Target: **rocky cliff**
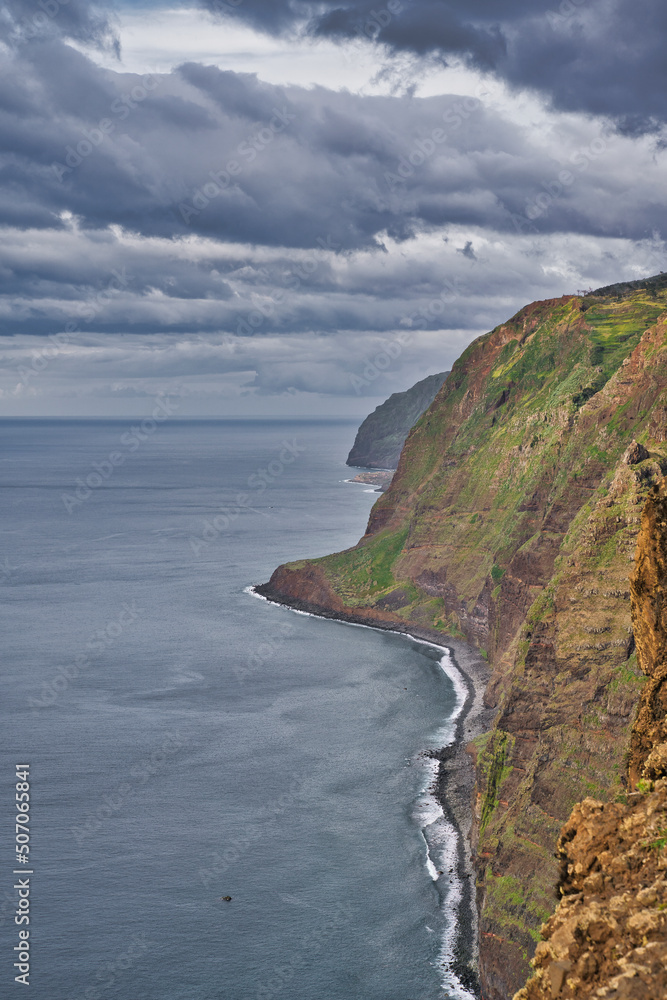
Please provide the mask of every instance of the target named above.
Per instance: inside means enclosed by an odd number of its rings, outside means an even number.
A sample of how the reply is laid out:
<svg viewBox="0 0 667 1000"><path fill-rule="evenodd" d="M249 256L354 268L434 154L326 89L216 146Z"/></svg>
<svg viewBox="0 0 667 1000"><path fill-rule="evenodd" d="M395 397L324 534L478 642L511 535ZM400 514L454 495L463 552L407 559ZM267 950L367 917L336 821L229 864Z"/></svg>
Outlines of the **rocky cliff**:
<svg viewBox="0 0 667 1000"><path fill-rule="evenodd" d="M557 843L561 866L559 890L563 900L545 926L533 962L536 974L514 1000L579 1000L583 998L654 1000L667 996L667 690L667 480L650 493L643 516L632 583L632 618L640 665L647 678L630 739L629 770L639 787L613 804L588 798L575 807Z"/></svg>
<svg viewBox="0 0 667 1000"><path fill-rule="evenodd" d="M396 469L402 448L410 430L419 418L431 404L449 373L445 372L429 376L417 383L407 391L393 394L362 422L346 464L350 466L381 469Z"/></svg>
<svg viewBox="0 0 667 1000"><path fill-rule="evenodd" d="M486 697L496 722L469 746L476 770L473 841L477 866L482 992L487 1000L504 1000L525 982L543 922L552 914L559 869L553 846L575 803L590 796L606 804L625 794L627 752L640 763L650 737L630 737L631 723L645 686L637 652L630 614L628 577L646 496L667 470L667 296L661 281L535 303L466 349L433 402L408 436L392 485L374 506L365 537L348 552L278 568L265 592L287 602L307 601L311 607L465 638L487 658L492 671ZM649 706L661 701L656 687Z"/></svg>

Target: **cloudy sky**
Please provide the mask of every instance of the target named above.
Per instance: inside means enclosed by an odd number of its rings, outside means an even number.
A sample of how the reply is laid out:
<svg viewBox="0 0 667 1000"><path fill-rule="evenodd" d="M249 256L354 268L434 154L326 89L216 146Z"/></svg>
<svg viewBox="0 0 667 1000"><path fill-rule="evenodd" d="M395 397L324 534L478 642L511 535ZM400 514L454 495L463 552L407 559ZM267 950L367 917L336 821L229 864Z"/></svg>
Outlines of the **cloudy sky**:
<svg viewBox="0 0 667 1000"><path fill-rule="evenodd" d="M83 0L6 0L0 16L0 339L0 415L140 415L160 392L179 396L181 415L364 415L388 394L451 365L467 344L530 301L667 270L667 5L654 0L354 0L210 0L174 5L159 0L94 6Z"/></svg>

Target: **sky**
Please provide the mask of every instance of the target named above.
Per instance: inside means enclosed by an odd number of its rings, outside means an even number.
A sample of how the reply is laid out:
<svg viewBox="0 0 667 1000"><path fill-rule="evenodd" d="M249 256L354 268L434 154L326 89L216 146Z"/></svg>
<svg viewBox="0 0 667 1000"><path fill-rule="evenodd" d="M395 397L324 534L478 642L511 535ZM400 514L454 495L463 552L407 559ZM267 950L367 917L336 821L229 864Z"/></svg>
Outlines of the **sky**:
<svg viewBox="0 0 667 1000"><path fill-rule="evenodd" d="M0 19L0 416L139 416L150 413L158 396L177 399L179 417L363 417L388 395L452 364L471 340L507 319L528 302L667 271L667 5L654 0L558 0L205 0L177 5L158 0L96 5L81 0L5 0Z"/></svg>

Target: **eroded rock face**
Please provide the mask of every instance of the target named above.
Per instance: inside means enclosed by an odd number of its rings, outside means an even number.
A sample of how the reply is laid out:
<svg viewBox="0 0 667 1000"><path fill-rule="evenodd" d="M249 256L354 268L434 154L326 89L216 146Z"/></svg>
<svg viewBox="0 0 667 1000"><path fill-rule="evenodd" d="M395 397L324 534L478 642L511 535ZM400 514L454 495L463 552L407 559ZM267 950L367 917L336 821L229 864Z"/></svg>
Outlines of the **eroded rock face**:
<svg viewBox="0 0 667 1000"><path fill-rule="evenodd" d="M543 927L543 940L537 947L533 964L537 973L513 1000L584 1000L588 997L612 1000L659 1000L667 995L667 779L658 780L652 793L631 793L629 804L605 804L588 798L576 806L557 844L563 872L560 888L563 898L556 912Z"/></svg>
<svg viewBox="0 0 667 1000"><path fill-rule="evenodd" d="M292 603L311 605L316 609L325 608L333 612L343 609L343 604L340 600L331 590L322 572L310 562L279 567L271 577L271 595L281 594L289 597ZM261 594L263 588L257 588Z"/></svg>
<svg viewBox="0 0 667 1000"><path fill-rule="evenodd" d="M635 465L646 460L650 457L650 454L646 448L640 443L633 441L631 445L623 456L623 461L628 465Z"/></svg>
<svg viewBox="0 0 667 1000"><path fill-rule="evenodd" d="M665 751L659 746L667 741L667 479L654 490L645 507L637 550L636 568L631 581L633 630L638 651L640 665L650 679L643 693L631 740L629 771L630 779L637 782L648 764L648 777L657 777Z"/></svg>
<svg viewBox="0 0 667 1000"><path fill-rule="evenodd" d="M667 670L667 481L662 482L652 491L645 506L631 583L633 625L640 666L648 678L631 735L630 774L641 790L628 794L627 801L607 804L588 798L575 807L557 842L561 866L560 894L563 898L555 914L544 924L533 962L536 974L514 1000L576 1000L592 996L604 1000L657 1000L667 996L667 739L667 701L664 696Z"/></svg>

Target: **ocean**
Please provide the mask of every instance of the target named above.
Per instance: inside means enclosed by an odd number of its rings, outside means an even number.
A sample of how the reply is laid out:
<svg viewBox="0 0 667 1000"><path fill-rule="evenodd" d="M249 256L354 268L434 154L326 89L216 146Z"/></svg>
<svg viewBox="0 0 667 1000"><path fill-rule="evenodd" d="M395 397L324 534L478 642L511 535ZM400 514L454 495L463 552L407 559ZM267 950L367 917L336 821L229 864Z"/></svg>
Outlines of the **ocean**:
<svg viewBox="0 0 667 1000"><path fill-rule="evenodd" d="M284 561L325 554L353 545L363 532L375 495L370 488L345 482L351 474L344 464L356 427L349 421L0 421L2 510L2 810L0 923L4 996L15 990L17 879L29 879L30 995L39 1000L421 1000L468 997L448 967L457 920L456 837L429 789L436 766L427 753L451 741L463 688L445 650L409 638L306 615L261 600L250 591ZM30 764L29 867L15 860L15 765Z"/></svg>

